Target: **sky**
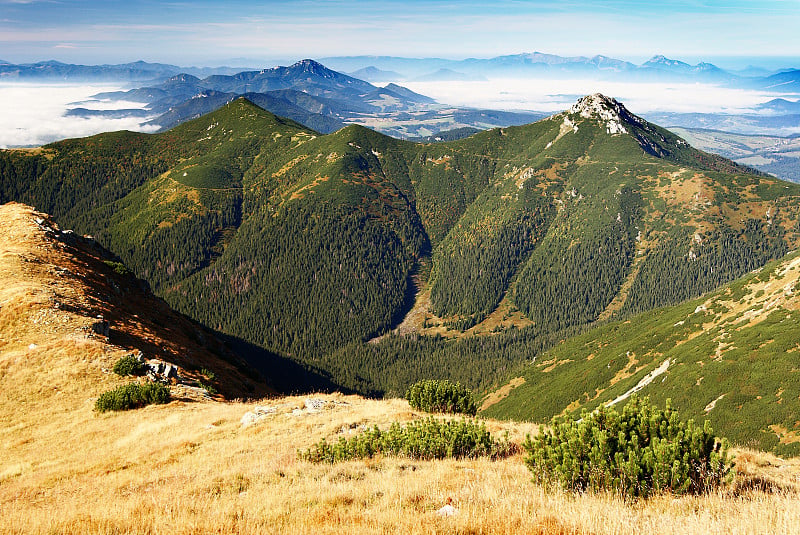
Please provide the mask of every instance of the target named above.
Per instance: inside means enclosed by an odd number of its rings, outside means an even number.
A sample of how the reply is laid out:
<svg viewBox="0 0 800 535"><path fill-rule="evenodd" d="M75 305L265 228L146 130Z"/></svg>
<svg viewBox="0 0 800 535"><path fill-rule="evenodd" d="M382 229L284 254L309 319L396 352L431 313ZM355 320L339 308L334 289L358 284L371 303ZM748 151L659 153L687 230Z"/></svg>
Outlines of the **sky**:
<svg viewBox="0 0 800 535"><path fill-rule="evenodd" d="M341 0L310 0L161 2L145 0L0 0L0 60L18 63L53 59L69 63L96 64L144 60L189 66L244 65L343 55L382 55L449 58L484 57L537 51L562 55L606 55L639 63L656 54L691 62L710 61L728 69L759 63L768 67L788 66L800 56L800 0L661 0L652 2L627 0L501 1Z"/></svg>

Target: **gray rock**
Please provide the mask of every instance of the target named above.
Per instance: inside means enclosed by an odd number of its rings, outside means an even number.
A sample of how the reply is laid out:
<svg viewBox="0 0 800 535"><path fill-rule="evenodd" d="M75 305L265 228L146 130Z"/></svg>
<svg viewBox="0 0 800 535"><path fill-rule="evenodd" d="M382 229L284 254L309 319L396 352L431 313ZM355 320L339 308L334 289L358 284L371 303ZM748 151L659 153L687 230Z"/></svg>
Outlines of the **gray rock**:
<svg viewBox="0 0 800 535"><path fill-rule="evenodd" d="M277 408L275 407L256 406L250 411L244 414L240 421L242 426L245 427L256 424L265 418L273 415L277 413Z"/></svg>

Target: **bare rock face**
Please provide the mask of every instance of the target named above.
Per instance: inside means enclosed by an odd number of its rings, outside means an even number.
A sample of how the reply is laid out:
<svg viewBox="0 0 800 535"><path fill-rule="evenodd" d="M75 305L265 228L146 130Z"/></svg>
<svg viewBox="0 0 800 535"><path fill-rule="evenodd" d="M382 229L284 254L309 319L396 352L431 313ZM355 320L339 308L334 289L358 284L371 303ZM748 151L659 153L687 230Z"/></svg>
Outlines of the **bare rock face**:
<svg viewBox="0 0 800 535"><path fill-rule="evenodd" d="M178 379L177 367L173 364L156 359L145 362L145 366L147 369L146 374L151 380L159 382L166 383L171 379Z"/></svg>
<svg viewBox="0 0 800 535"><path fill-rule="evenodd" d="M596 93L579 99L570 109L570 113L577 114L584 118L597 120L605 123L606 127L607 133L612 135L628 133L625 124L634 121L638 123L638 117L632 114L620 103L614 99L598 93Z"/></svg>

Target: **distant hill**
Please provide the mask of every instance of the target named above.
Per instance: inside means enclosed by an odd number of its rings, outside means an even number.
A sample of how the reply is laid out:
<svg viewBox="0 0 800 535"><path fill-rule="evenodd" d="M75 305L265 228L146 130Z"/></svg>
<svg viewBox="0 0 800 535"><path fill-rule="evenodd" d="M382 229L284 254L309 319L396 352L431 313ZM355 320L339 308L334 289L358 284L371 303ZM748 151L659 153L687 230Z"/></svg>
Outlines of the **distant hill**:
<svg viewBox="0 0 800 535"><path fill-rule="evenodd" d="M758 106L758 109L765 110L779 114L793 114L797 115L800 114L800 100L792 101L781 98L777 98L769 101Z"/></svg>
<svg viewBox="0 0 800 535"><path fill-rule="evenodd" d="M703 150L714 153L774 175L785 180L800 183L800 141L795 137L784 137L760 135L748 135L708 129L688 129L680 127L670 127L670 130L684 138L694 146Z"/></svg>
<svg viewBox="0 0 800 535"><path fill-rule="evenodd" d="M770 91L791 92L796 92L800 91L800 70L794 69L775 74L767 77L756 80L753 84L759 88Z"/></svg>
<svg viewBox="0 0 800 535"><path fill-rule="evenodd" d="M693 66L681 61L668 58L662 55L656 55L639 67L644 68L660 70L685 75L692 74L710 76L718 76L725 75L726 72L712 64L702 62Z"/></svg>
<svg viewBox="0 0 800 535"><path fill-rule="evenodd" d="M410 90L410 89L400 86L394 83L388 83L383 89L391 92L409 101L417 103L428 104L432 104L436 102L434 99Z"/></svg>
<svg viewBox="0 0 800 535"><path fill-rule="evenodd" d="M189 73L201 76L209 76L215 74L228 74L239 71L235 68L225 67L205 67L201 68L193 67L181 67L173 65L140 61L122 64L87 65L67 64L52 60L26 64L13 64L6 62L0 62L0 78L9 81L41 81L45 82L58 81L80 82L89 81L149 81L167 78L179 73Z"/></svg>
<svg viewBox="0 0 800 535"><path fill-rule="evenodd" d="M402 80L406 77L396 72L392 71L385 71L372 66L367 66L350 73L351 76L369 82L377 82L396 81Z"/></svg>

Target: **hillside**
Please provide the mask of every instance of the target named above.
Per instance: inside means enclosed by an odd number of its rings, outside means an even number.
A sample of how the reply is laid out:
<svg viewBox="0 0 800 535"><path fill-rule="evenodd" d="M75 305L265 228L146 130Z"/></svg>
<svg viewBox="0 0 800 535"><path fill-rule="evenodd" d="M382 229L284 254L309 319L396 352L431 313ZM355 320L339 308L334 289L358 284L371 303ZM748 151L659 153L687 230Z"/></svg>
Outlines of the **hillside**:
<svg viewBox="0 0 800 535"><path fill-rule="evenodd" d="M115 133L58 143L33 151L0 152L0 201L18 200L54 214L64 224L95 236L172 306L210 327L284 355L317 373L326 385L372 394L401 391L418 378L443 375L484 390L543 350L596 324L697 297L780 257L799 244L800 188L692 148L681 138L632 114L620 102L592 94L562 113L530 125L485 131L461 140L431 144L403 142L354 125L325 136L238 99L216 111L158 135ZM255 357L250 361L268 375L271 364ZM399 327L399 335L364 344Z"/></svg>
<svg viewBox="0 0 800 535"><path fill-rule="evenodd" d="M679 529L683 533L768 531L790 534L798 522L797 498L800 463L753 451L737 450L735 481L719 493L697 497L660 496L636 505L608 495L570 495L534 485L520 454L502 460L474 459L431 461L385 457L327 465L300 460L296 452L324 439L333 440L371 427L410 422L426 416L399 399L371 400L341 394L275 398L250 402L213 400L195 387L172 385L173 402L125 412L97 413L92 404L98 393L127 381L107 371L119 355L137 351L178 364L180 378L208 380L196 367L210 368L229 397L240 395L242 386L252 395L269 392L245 388L256 383L231 362L212 334L171 311L92 240L58 228L49 217L21 204L0 205L3 228L0 246L0 487L1 533L168 533L199 532L342 533L428 532L557 533L653 533ZM518 443L537 425L485 420L488 430ZM436 514L448 502L456 509L452 517ZM98 312L108 324L96 329Z"/></svg>
<svg viewBox="0 0 800 535"><path fill-rule="evenodd" d="M177 367L177 379L171 389L177 398L194 399L263 397L272 391L261 377L230 351L214 333L173 311L161 300L152 295L144 282L135 278L126 268L93 240L59 228L47 215L20 204L11 203L0 206L0 218L3 222L0 245L0 360L4 385L0 390L0 402L7 408L25 402L26 416L48 413L59 400L70 410L84 407L101 392L125 381L109 371L120 356L140 353L151 362L160 361ZM219 392L216 396L201 388L200 383Z"/></svg>
<svg viewBox="0 0 800 535"><path fill-rule="evenodd" d="M483 413L495 417L542 421L560 413L621 402L634 391L649 396L654 402L662 403L669 398L688 417L711 422L715 430L738 444L773 451L781 455L800 455L800 385L796 354L800 347L797 331L800 306L800 254L795 252L702 298L631 317L624 321L613 322L571 339L536 357L533 363L521 370L518 377L489 397L483 408Z"/></svg>

